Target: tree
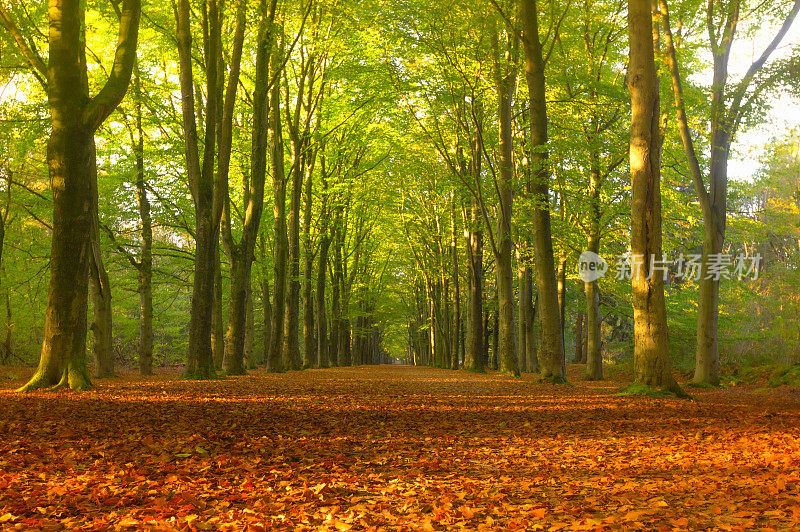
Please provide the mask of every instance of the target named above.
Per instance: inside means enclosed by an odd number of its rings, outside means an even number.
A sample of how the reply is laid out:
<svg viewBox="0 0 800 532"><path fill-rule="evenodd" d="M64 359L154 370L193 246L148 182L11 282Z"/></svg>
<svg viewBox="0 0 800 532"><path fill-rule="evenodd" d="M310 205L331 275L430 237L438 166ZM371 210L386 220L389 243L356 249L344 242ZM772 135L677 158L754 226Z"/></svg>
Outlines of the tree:
<svg viewBox="0 0 800 532"><path fill-rule="evenodd" d="M728 193L728 163L732 143L743 119L769 80L758 80L757 75L787 33L800 9L800 0L795 0L778 31L762 53L749 67L741 80L729 87L729 60L741 18L742 0L708 0L706 22L713 64L713 80L710 89L710 159L707 176L704 177L687 116L682 80L666 0L659 0L667 49L667 62L670 70L679 130L696 193L702 210L704 226L697 327L697 337L694 384L719 386L718 310L720 277L709 273L708 266L712 257L722 253L725 239Z"/></svg>
<svg viewBox="0 0 800 532"><path fill-rule="evenodd" d="M284 147L281 123L280 83L276 82L271 86L268 134L268 141L270 148L270 162L272 171L274 231L274 279L273 284L274 292L269 342L267 346L266 360L267 370L271 372L282 372L286 369L283 360L283 345L287 275L286 266L288 254L287 226L286 221L286 184L284 162ZM282 33L278 37L278 48L275 52L273 75L280 75L279 64L283 59L284 37Z"/></svg>
<svg viewBox="0 0 800 532"><path fill-rule="evenodd" d="M124 0L120 13L116 51L112 68L105 85L94 97L90 97L85 52L85 4L77 0L53 0L48 10L50 32L48 62L46 66L36 50L24 39L5 8L0 5L0 18L6 28L15 37L19 47L41 80L46 80L51 120L51 129L47 159L53 198L53 229L50 264L50 279L43 345L37 370L21 391L52 386L83 390L91 386L85 363L89 266L92 245L91 238L95 199L92 192L96 190L96 167L94 134L122 100L128 88L135 60L141 9L140 0Z"/></svg>
<svg viewBox="0 0 800 532"><path fill-rule="evenodd" d="M519 366L515 340L513 274L512 265L513 251L512 230L511 226L513 203L513 187L514 175L512 135L512 102L516 87L517 71L516 60L518 45L516 28L511 27L508 31L509 46L505 47L502 57L499 44L500 36L495 32L491 35L495 55L494 62L494 78L498 100L499 156L499 177L497 181L498 199L498 212L496 238L492 242L496 265L495 270L496 275L499 322L499 359L501 372L519 377Z"/></svg>
<svg viewBox="0 0 800 532"><path fill-rule="evenodd" d="M634 378L636 383L664 389L677 394L683 393L672 375L668 347L668 336L663 277L659 271L653 271L651 260L661 260L661 226L660 153L663 139L659 122L660 116L659 84L655 64L650 0L629 0L628 7L630 50L627 82L631 98L630 154L631 190L631 255L634 320Z"/></svg>
<svg viewBox="0 0 800 532"><path fill-rule="evenodd" d="M278 0L272 0L268 11L266 0L260 2L261 20L259 24L254 85L250 167L248 179L243 179L244 216L241 241L236 242L232 233L230 197L226 198L223 223L223 238L231 263L231 294L223 366L227 374L241 374L245 372L244 366L248 300L250 292L252 263L255 257L255 249L263 207L266 176L268 139L267 128L269 113L270 56L273 51L273 24ZM245 26L245 14L242 6L237 21L234 57L240 58Z"/></svg>
<svg viewBox="0 0 800 532"><path fill-rule="evenodd" d="M533 241L537 286L537 298L541 336L539 358L539 369L541 377L558 383L565 381L565 357L553 251L549 205L549 173L547 145L548 141L547 122L547 109L545 93L545 69L546 61L539 32L537 0L522 0L522 20L526 73L529 100L531 149L529 158L534 205L533 220L534 236Z"/></svg>

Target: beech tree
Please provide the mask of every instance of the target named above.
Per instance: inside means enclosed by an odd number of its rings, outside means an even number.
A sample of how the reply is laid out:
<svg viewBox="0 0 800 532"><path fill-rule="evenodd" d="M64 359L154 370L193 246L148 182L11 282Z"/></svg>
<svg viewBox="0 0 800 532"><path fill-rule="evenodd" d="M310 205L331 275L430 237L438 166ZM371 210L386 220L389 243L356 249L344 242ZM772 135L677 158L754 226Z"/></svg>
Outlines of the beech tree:
<svg viewBox="0 0 800 532"><path fill-rule="evenodd" d="M116 52L110 74L103 88L92 98L89 93L85 45L85 4L78 0L52 0L48 8L49 34L49 51L46 63L19 30L6 9L0 5L0 18L41 80L46 83L51 120L47 160L53 197L53 228L50 263L50 279L43 345L38 368L28 383L21 387L22 391L52 386L83 390L91 386L85 363L89 267L93 251L91 235L96 202L96 167L94 134L122 100L128 88L135 60L141 7L140 0L124 0L120 12Z"/></svg>
<svg viewBox="0 0 800 532"><path fill-rule="evenodd" d="M664 293L664 281L660 271L652 271L651 257L662 261L661 180L661 149L663 141L660 122L660 91L654 57L653 29L650 0L628 0L628 12L630 47L627 83L631 99L630 152L631 192L631 254L634 321L634 382L647 386L661 388L679 394L683 393L672 375L668 348L669 343Z"/></svg>
<svg viewBox="0 0 800 532"><path fill-rule="evenodd" d="M729 72L730 55L747 2L740 0L723 1L711 0L707 3L706 26L713 63L713 79L710 89L709 146L710 158L707 171L703 171L695 146L695 140L687 114L681 74L666 0L659 0L667 50L667 62L669 67L679 129L694 187L702 210L703 222L703 245L698 312L694 384L718 386L720 382L718 329L720 276L709 274L708 268L712 257L722 253L725 240L728 194L728 164L732 144L743 120L765 87L774 81L769 77L758 79L758 75L789 30L800 9L800 1L794 1L778 30L760 55L750 64L742 78L732 83Z"/></svg>
<svg viewBox="0 0 800 532"><path fill-rule="evenodd" d="M532 175L532 191L534 203L533 224L534 233L533 242L536 273L538 310L541 335L539 358L539 372L543 378L557 382L565 381L565 359L562 324L555 273L549 204L549 178L547 116L547 109L545 93L545 68L547 59L543 52L542 40L539 31L537 0L522 0L522 15L523 41L526 61L525 66L529 100L531 148L529 158ZM550 28L557 34L558 28Z"/></svg>

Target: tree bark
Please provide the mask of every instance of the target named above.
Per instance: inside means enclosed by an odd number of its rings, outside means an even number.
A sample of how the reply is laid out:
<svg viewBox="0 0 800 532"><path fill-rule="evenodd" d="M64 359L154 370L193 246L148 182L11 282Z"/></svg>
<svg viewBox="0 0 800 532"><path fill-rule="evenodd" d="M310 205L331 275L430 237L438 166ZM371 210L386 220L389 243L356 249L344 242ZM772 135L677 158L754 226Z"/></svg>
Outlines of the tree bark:
<svg viewBox="0 0 800 532"><path fill-rule="evenodd" d="M283 361L283 327L285 318L286 269L288 249L285 202L286 192L286 183L284 165L284 147L281 128L280 89L277 80L272 88L270 99L269 132L268 142L270 146L273 187L274 238L274 293L272 309L271 335L267 361L267 370L271 372L282 372L286 370ZM283 53L275 55L274 64L279 64L282 60Z"/></svg>
<svg viewBox="0 0 800 532"><path fill-rule="evenodd" d="M315 328L314 302L312 289L313 281L313 272L314 254L312 248L311 228L313 199L313 167L309 166L305 173L304 212L303 211L304 256L303 285L302 289L303 309L304 367L315 367L319 365L319 355L317 351L317 340Z"/></svg>
<svg viewBox="0 0 800 532"><path fill-rule="evenodd" d="M493 370L500 370L500 348L499 341L500 337L499 330L499 311L495 311L491 314L493 315L492 336L492 355L491 366Z"/></svg>
<svg viewBox="0 0 800 532"><path fill-rule="evenodd" d="M634 319L634 378L637 383L660 388L679 394L683 393L672 375L670 364L663 278L660 274L649 275L651 255L661 261L661 232L660 154L662 141L659 119L659 86L654 59L654 49L650 0L629 0L629 24L630 46L628 87L631 97L630 160L632 207L631 236L632 280Z"/></svg>
<svg viewBox="0 0 800 532"><path fill-rule="evenodd" d="M561 250L558 262L557 271L557 285L558 301L560 316L562 335L566 325L567 286L566 279L567 258L564 250Z"/></svg>
<svg viewBox="0 0 800 532"><path fill-rule="evenodd" d="M272 327L272 305L270 301L269 280L266 271L266 247L262 233L260 237L262 273L261 285L263 316L263 342L262 362L266 364L269 357L269 346L271 345Z"/></svg>
<svg viewBox="0 0 800 532"><path fill-rule="evenodd" d="M254 369L258 367L258 361L256 358L254 348L255 336L254 307L252 295L252 287L248 285L246 305L246 322L244 340L244 360L246 369Z"/></svg>
<svg viewBox="0 0 800 532"><path fill-rule="evenodd" d="M138 65L136 63L133 74L136 120L135 154L136 162L136 182L137 200L141 224L141 255L137 265L138 279L138 291L140 299L139 340L138 354L140 375L151 375L153 371L153 313L152 272L153 268L152 247L153 236L152 231L151 205L147 194L144 158L144 135L142 121L142 105L141 84Z"/></svg>
<svg viewBox="0 0 800 532"><path fill-rule="evenodd" d="M574 363L585 363L583 350L584 344L583 340L584 320L585 316L583 311L579 309L576 313L575 326L575 348Z"/></svg>
<svg viewBox="0 0 800 532"><path fill-rule="evenodd" d="M519 368L521 373L525 373L529 371L527 364L527 344L526 328L527 322L527 312L525 300L526 292L525 265L521 253L521 244L517 244L517 261L518 301L518 315L517 324L518 332L517 336L518 340L518 348Z"/></svg>
<svg viewBox="0 0 800 532"><path fill-rule="evenodd" d="M460 330L461 322L461 312L458 249L458 228L456 216L456 193L454 189L451 199L451 274L453 287L453 309L451 335L451 369L457 370L460 364L459 357L461 338Z"/></svg>
<svg viewBox="0 0 800 532"><path fill-rule="evenodd" d="M186 374L188 378L207 379L215 376L211 338L215 261L219 237L219 223L222 209L221 190L214 182L214 171L217 117L221 97L219 93L219 61L221 41L220 17L218 13L216 0L208 0L204 6L209 28L204 48L206 52L206 96L204 152L201 167L198 146L197 120L195 110L191 27L189 0L178 0L177 27L183 123L187 161L187 173L196 213L194 280L192 294Z"/></svg>
<svg viewBox="0 0 800 532"><path fill-rule="evenodd" d="M530 106L531 152L529 156L531 167L532 190L534 202L533 220L534 234L533 243L540 325L539 364L542 378L555 382L566 381L564 350L554 262L549 205L549 175L547 117L545 90L545 67L539 33L537 0L522 0L523 39L526 61L526 76L528 84Z"/></svg>
<svg viewBox="0 0 800 532"><path fill-rule="evenodd" d="M120 16L117 46L109 77L101 91L93 98L89 98L85 56L84 3L78 0L51 0L48 11L49 25L49 62L47 69L48 100L51 118L51 130L46 153L53 199L53 226L50 263L50 280L42 350L36 372L20 390L24 391L51 386L68 386L74 390L85 390L92 386L85 365L85 348L87 321L89 263L92 252L90 234L92 222L93 189L96 185L94 133L122 100L129 84L135 58L141 7L140 0L124 0Z"/></svg>
<svg viewBox="0 0 800 532"><path fill-rule="evenodd" d="M329 346L331 364L335 366L343 365L342 354L339 349L340 339L341 307L340 290L342 283L342 240L340 236L340 226L342 222L342 207L338 204L335 209L334 223L331 229L331 239L334 247L333 274L331 282L331 326Z"/></svg>
<svg viewBox="0 0 800 532"><path fill-rule="evenodd" d="M222 369L225 349L225 337L223 305L223 289L220 250L218 245L215 254L214 291L214 300L212 306L212 328L211 333L212 355L215 368Z"/></svg>
<svg viewBox="0 0 800 532"><path fill-rule="evenodd" d="M537 320L536 319L536 311L533 302L534 292L533 285L532 270L530 266L526 265L524 271L524 282L522 295L525 320L524 332L525 336L525 354L527 371L534 373L539 373L539 364L535 333Z"/></svg>
<svg viewBox="0 0 800 532"><path fill-rule="evenodd" d="M494 77L498 95L499 159L498 163L500 176L497 184L498 196L497 237L494 242L495 268L497 292L499 330L499 343L496 347L500 371L505 374L519 376L515 337L513 275L513 248L511 226L513 203L513 185L514 179L512 125L512 101L516 86L516 65L504 65L505 59L501 59L496 32L492 43L495 49Z"/></svg>
<svg viewBox="0 0 800 532"><path fill-rule="evenodd" d="M300 216L300 208L303 180L303 176L298 159L293 166L291 172L292 178L290 200L290 208L288 218L288 261L289 275L287 283L286 308L286 315L284 321L283 345L284 365L291 369L301 369L301 357L299 347L300 298L301 284L299 279L300 269L300 243L299 238ZM301 158L300 153L295 153L295 158ZM296 147L295 151L300 151Z"/></svg>
<svg viewBox="0 0 800 532"><path fill-rule="evenodd" d="M586 348L583 353L587 363L586 376L588 380L601 380L603 377L599 304L599 289L598 280L584 284L584 291L586 310ZM591 165L588 194L589 198L589 232L587 240L587 250L592 253L599 254L600 248L600 225L601 221L600 200L600 174L599 151L593 147L591 155Z"/></svg>
<svg viewBox="0 0 800 532"><path fill-rule="evenodd" d="M91 329L94 337L93 350L95 357L95 376L99 378L109 378L115 375L113 344L113 325L110 282L102 257L97 208L97 190L93 190L94 209L90 241L91 252L90 263L90 277L94 314Z"/></svg>
<svg viewBox="0 0 800 532"><path fill-rule="evenodd" d="M328 266L328 253L330 245L330 239L325 228L321 237L320 252L318 259L317 284L315 295L315 309L317 325L317 350L319 358L319 366L323 368L329 367L331 363L329 352L329 347L325 298L326 280L326 274Z"/></svg>
<svg viewBox="0 0 800 532"><path fill-rule="evenodd" d="M321 168L322 204L321 206L322 214L320 232L320 248L317 269L316 290L314 296L314 311L316 319L317 338L317 348L319 367L326 368L330 366L331 362L329 347L327 314L325 294L326 290L326 277L328 266L328 256L331 241L329 227L328 197L330 192L328 186L326 160L324 147L322 147Z"/></svg>
<svg viewBox="0 0 800 532"><path fill-rule="evenodd" d="M262 15L258 35L256 62L256 75L253 99L253 128L251 136L251 155L249 172L243 178L243 199L245 215L243 225L241 242L236 243L232 235L228 178L232 140L232 123L240 74L241 61L246 21L246 3L240 0L237 10L229 77L224 99L219 144L218 179L224 189L223 196L222 236L230 261L231 292L229 302L223 361L223 368L226 374L242 374L246 372L245 352L246 348L248 299L251 291L251 271L261 212L263 208L263 191L266 168L267 137L266 132L268 105L266 85L269 77L268 58L271 51L265 2L261 2Z"/></svg>

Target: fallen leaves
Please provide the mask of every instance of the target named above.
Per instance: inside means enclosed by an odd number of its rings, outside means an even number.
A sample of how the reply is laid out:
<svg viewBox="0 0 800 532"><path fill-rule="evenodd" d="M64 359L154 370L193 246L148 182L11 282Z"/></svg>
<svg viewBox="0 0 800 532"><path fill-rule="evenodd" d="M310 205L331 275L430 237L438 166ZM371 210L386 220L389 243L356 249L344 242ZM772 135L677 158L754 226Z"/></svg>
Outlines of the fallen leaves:
<svg viewBox="0 0 800 532"><path fill-rule="evenodd" d="M603 530L620 529L687 530L714 528L726 530L789 529L800 527L800 400L793 395L744 389L698 391L698 401L620 398L612 394L618 383L586 383L574 379L576 387L560 387L494 376L423 368L361 367L245 376L210 382L179 381L174 375L98 382L97 390L81 394L0 392L4 411L0 432L0 522L1 528L219 530L498 530Z"/></svg>

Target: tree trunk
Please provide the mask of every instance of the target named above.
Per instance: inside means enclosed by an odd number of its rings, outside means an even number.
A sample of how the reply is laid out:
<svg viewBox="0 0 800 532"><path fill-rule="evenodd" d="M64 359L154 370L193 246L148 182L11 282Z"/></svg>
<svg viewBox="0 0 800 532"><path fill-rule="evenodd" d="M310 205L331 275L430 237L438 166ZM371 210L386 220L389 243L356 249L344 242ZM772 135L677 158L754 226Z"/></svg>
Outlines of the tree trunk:
<svg viewBox="0 0 800 532"><path fill-rule="evenodd" d="M518 342L519 366L520 372L528 372L526 353L527 353L527 338L526 334L527 316L527 312L525 300L526 292L525 265L520 251L521 245L517 245L517 269L518 291L519 295L518 304L519 309L517 322L518 332Z"/></svg>
<svg viewBox="0 0 800 532"><path fill-rule="evenodd" d="M215 148L217 118L221 96L218 92L220 87L218 61L220 55L221 35L216 0L207 0L206 10L210 28L205 42L206 58L206 100L204 148L201 168L198 147L198 137L195 110L193 67L189 0L179 0L177 13L178 19L178 41L183 124L187 156L187 173L195 206L196 240L193 289L192 294L186 374L189 378L206 379L215 377L211 340L212 312L214 293L215 261L219 237L219 221L221 214L220 189L214 182Z"/></svg>
<svg viewBox="0 0 800 532"><path fill-rule="evenodd" d="M476 201L470 210L470 217L468 221L467 240L466 244L468 252L468 311L466 328L465 367L469 370L477 372L484 372L485 349L484 342L483 291L483 233L480 229L480 213Z"/></svg>
<svg viewBox="0 0 800 532"><path fill-rule="evenodd" d="M87 321L89 263L92 252L90 234L92 221L93 189L96 177L94 133L119 104L127 90L135 60L141 4L139 0L123 0L120 18L117 49L108 81L94 98L89 98L85 56L84 3L77 0L51 0L48 11L49 27L49 63L44 73L42 64L37 65L40 75L47 75L51 128L48 144L47 159L53 199L53 225L50 262L50 279L42 350L36 372L20 390L24 391L51 386L68 386L74 390L84 390L92 386L85 365L85 348Z"/></svg>
<svg viewBox="0 0 800 532"><path fill-rule="evenodd" d="M287 368L299 370L302 366L299 344L300 300L301 285L299 277L300 273L300 242L299 238L300 218L300 210L303 182L303 174L301 161L305 143L301 145L296 145L293 151L294 163L291 170L292 182L290 198L290 209L288 217L288 258L289 274L286 299L286 315L284 321L284 342L283 347L284 363Z"/></svg>
<svg viewBox="0 0 800 532"><path fill-rule="evenodd" d="M271 336L267 360L267 371L274 372L281 372L285 371L282 352L284 323L286 306L285 302L286 286L286 270L288 250L285 201L286 197L286 183L284 165L284 147L281 128L280 93L279 83L276 82L272 88L270 99L269 132L269 139L273 185L274 241L274 292L272 309ZM282 59L282 54L277 54L274 61L279 64Z"/></svg>
<svg viewBox="0 0 800 532"><path fill-rule="evenodd" d="M303 367L315 367L319 365L319 356L317 352L317 339L315 333L315 322L313 292L312 288L313 282L313 270L314 254L312 250L311 225L312 221L313 191L313 167L309 166L305 173L305 182L303 222L304 244L304 262L302 296L303 304L303 321L304 355Z"/></svg>
<svg viewBox="0 0 800 532"><path fill-rule="evenodd" d="M526 59L526 76L528 84L530 107L531 147L530 160L532 176L531 190L534 202L533 221L534 235L533 242L540 326L540 374L544 379L563 383L566 378L564 349L553 252L549 203L549 165L547 147L548 142L544 63L539 33L537 0L522 0L523 40Z"/></svg>
<svg viewBox="0 0 800 532"><path fill-rule="evenodd" d="M318 263L317 282L315 296L315 309L317 325L317 350L319 358L319 366L323 368L329 367L331 363L329 353L329 346L327 324L327 318L325 300L326 278L328 263L328 254L330 243L330 239L327 232L327 228L323 228L321 239Z"/></svg>
<svg viewBox="0 0 800 532"><path fill-rule="evenodd" d="M499 345L497 345L500 371L505 374L519 376L515 339L513 275L513 248L511 226L512 218L514 173L512 131L512 102L516 84L516 65L509 67L500 64L506 60L500 58L496 32L493 41L495 49L495 82L498 94L499 162L498 198L497 235L493 247L495 258L499 329Z"/></svg>
<svg viewBox="0 0 800 532"><path fill-rule="evenodd" d="M262 17L259 25L253 100L253 122L251 134L251 153L249 171L243 175L242 184L244 216L241 241L237 243L234 239L231 230L231 215L228 178L232 138L231 122L234 114L246 23L246 2L240 2L237 11L229 78L225 93L222 124L220 139L218 174L224 188L222 227L222 236L230 261L231 287L223 364L226 374L246 374L246 350L248 331L248 302L251 296L251 274L264 197L263 189L266 172L267 128L269 105L267 95L267 87L269 75L269 55L272 48L269 39L271 22L265 10L266 2L262 0L261 5Z"/></svg>
<svg viewBox="0 0 800 532"><path fill-rule="evenodd" d="M339 349L340 339L341 307L340 294L340 290L342 283L342 256L340 232L340 225L342 222L341 207L337 206L334 220L334 224L331 230L331 239L334 246L333 275L331 282L331 327L329 345L331 365L338 366L343 365L342 353Z"/></svg>
<svg viewBox="0 0 800 532"><path fill-rule="evenodd" d="M586 371L586 377L590 380L601 380L603 376L601 341L601 329L599 305L599 290L598 279L584 284L584 290L586 310L586 332L584 356L587 364ZM589 198L589 232L587 242L587 250L599 255L600 247L601 214L600 207L600 174L599 151L593 147L591 155L591 165L588 194Z"/></svg>
<svg viewBox="0 0 800 532"><path fill-rule="evenodd" d="M584 318L584 312L580 309L576 312L575 329L575 348L574 363L585 363L583 349L584 344L583 340Z"/></svg>
<svg viewBox="0 0 800 532"><path fill-rule="evenodd" d="M665 389L678 394L684 394L672 376L668 347L668 334L664 296L663 277L659 274L648 276L651 255L661 261L661 222L660 155L662 140L659 122L659 82L656 74L650 0L629 0L629 14L630 54L628 76L628 87L631 97L630 166L632 182L632 210L631 233L632 278L634 318L634 376L637 383Z"/></svg>
<svg viewBox="0 0 800 532"><path fill-rule="evenodd" d="M255 356L254 346L255 336L254 309L252 294L252 287L248 286L246 306L246 323L244 343L244 355L245 367L248 369L256 369L258 366L258 361Z"/></svg>
<svg viewBox="0 0 800 532"><path fill-rule="evenodd" d="M11 355L12 347L12 336L13 326L12 313L9 290L7 288L5 291L6 323L5 338L3 344L3 363L6 363Z"/></svg>
<svg viewBox="0 0 800 532"><path fill-rule="evenodd" d="M231 375L240 375L246 373L244 359L247 311L247 301L251 268L251 262L243 257L232 257L230 274L231 292L229 303L227 328L225 338L225 350L223 362L225 373Z"/></svg>
<svg viewBox="0 0 800 532"><path fill-rule="evenodd" d="M91 243L89 238L92 212L91 171L94 139L92 133L79 125L71 126L67 124L78 121L71 109L65 109L59 122L54 121L48 146L47 158L53 198L53 229L50 264L50 279L43 345L37 370L29 381L20 390L25 391L52 386L68 386L73 390L87 390L91 385L86 366L86 352L85 345L87 328L88 280ZM54 21L73 31L72 24L79 25L76 13L70 13L76 20L56 16L50 11L51 25ZM53 51L54 44L51 37L51 64L54 60Z"/></svg>
<svg viewBox="0 0 800 532"><path fill-rule="evenodd" d="M451 369L457 370L459 367L459 347L461 343L460 325L461 321L460 286L459 277L458 248L458 229L456 217L456 195L454 189L451 201L451 274L453 282L453 312L451 334Z"/></svg>
<svg viewBox="0 0 800 532"><path fill-rule="evenodd" d="M483 335L484 343L481 354L482 358L482 367L491 367L490 352L490 342L492 330L490 328L490 315L491 313L487 307L484 311L483 326Z"/></svg>
<svg viewBox="0 0 800 532"><path fill-rule="evenodd" d="M95 357L95 376L99 378L109 378L115 375L113 345L113 324L110 281L102 257L102 251L99 226L99 192L97 186L97 175L96 164L92 163L92 215L90 241L90 279L94 313L91 329L94 337L93 350Z"/></svg>
<svg viewBox="0 0 800 532"><path fill-rule="evenodd" d="M586 373L587 379L592 380L603 380L602 352L599 303L599 292L598 281L596 280L584 284L586 311L586 347L584 352L584 356L587 364ZM597 253L599 249L599 238L590 237L588 247L590 251Z"/></svg>
<svg viewBox="0 0 800 532"><path fill-rule="evenodd" d="M272 305L270 301L269 282L266 272L266 263L264 259L266 253L263 235L261 239L262 255L262 281L261 285L262 295L263 319L263 325L264 331L263 338L263 351L262 355L263 361L266 364L269 357L269 346L271 345L272 327Z"/></svg>
<svg viewBox="0 0 800 532"><path fill-rule="evenodd" d="M212 354L214 364L216 368L222 368L225 348L225 336L224 327L222 277L219 245L217 247L215 254L214 291L214 299L212 307L212 328L211 332Z"/></svg>
<svg viewBox="0 0 800 532"><path fill-rule="evenodd" d="M501 355L500 351L501 347L499 343L500 336L499 331L499 311L495 311L493 314L492 344L492 357L491 366L494 371L500 369L500 359Z"/></svg>
<svg viewBox="0 0 800 532"><path fill-rule="evenodd" d="M152 251L152 242L153 238L152 229L151 206L147 193L144 160L144 135L142 123L142 104L141 87L138 64L134 68L134 89L136 116L136 130L137 134L135 150L136 166L136 184L139 213L141 222L141 256L137 266L138 278L138 290L140 299L139 342L138 358L140 375L151 375L153 371L153 316L152 271L153 266Z"/></svg>
<svg viewBox="0 0 800 532"><path fill-rule="evenodd" d="M566 325L566 320L567 288L566 277L567 259L564 249L560 253L557 270L557 281L558 301L560 316L562 335Z"/></svg>
<svg viewBox="0 0 800 532"><path fill-rule="evenodd" d="M115 376L113 345L113 332L110 281L102 259L102 253L99 238L98 220L95 218L92 225L90 271L91 290L94 310L94 318L91 328L94 337L93 348L96 363L95 376L99 378L107 378Z"/></svg>
<svg viewBox="0 0 800 532"><path fill-rule="evenodd" d="M532 273L532 269L526 264L524 274L524 292L522 293L525 310L525 325L524 329L525 337L525 350L524 355L526 359L526 363L527 371L534 373L539 373L539 365L535 333L537 320L536 319L536 311L532 300L534 294Z"/></svg>

